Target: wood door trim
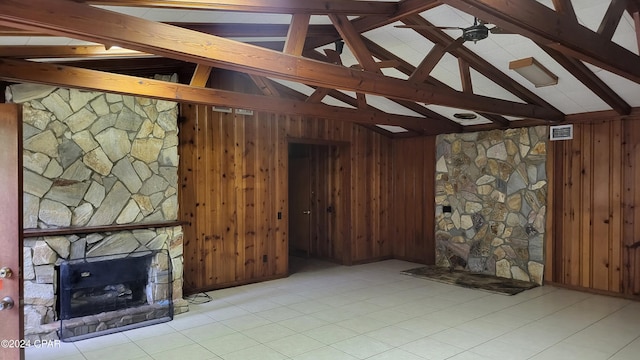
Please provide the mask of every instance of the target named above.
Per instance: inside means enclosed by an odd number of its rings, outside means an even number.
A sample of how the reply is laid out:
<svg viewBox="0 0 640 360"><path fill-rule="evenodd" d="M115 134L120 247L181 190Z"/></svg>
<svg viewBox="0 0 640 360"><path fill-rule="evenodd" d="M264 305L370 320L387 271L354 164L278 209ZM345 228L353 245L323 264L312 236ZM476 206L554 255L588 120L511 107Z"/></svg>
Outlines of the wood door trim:
<svg viewBox="0 0 640 360"><path fill-rule="evenodd" d="M23 275L23 244L22 229L23 225L22 208L23 175L22 160L22 111L20 106L12 104L0 104L0 120L3 124L0 128L0 140L2 147L0 154L0 165L4 169L0 174L0 200L3 204L3 215L0 221L0 245L2 249L0 253L0 267L7 266L13 270L14 274L11 278L1 279L0 298L11 296L15 303L14 308L0 312L0 340L18 340L23 338L24 334ZM7 360L24 359L24 349L2 347L0 351L0 359Z"/></svg>

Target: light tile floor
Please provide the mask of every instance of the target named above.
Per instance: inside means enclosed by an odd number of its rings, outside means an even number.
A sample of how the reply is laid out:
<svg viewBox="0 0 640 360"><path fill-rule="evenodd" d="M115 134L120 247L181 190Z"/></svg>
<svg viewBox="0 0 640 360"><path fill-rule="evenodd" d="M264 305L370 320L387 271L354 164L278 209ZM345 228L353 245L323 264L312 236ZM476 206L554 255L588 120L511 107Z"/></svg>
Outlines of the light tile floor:
<svg viewBox="0 0 640 360"><path fill-rule="evenodd" d="M547 286L529 290L515 296L507 296L467 289L402 275L398 272L420 265L396 260L349 267L313 261L291 263L298 270L288 278L210 292L212 302L192 304L188 313L179 315L170 322L63 345L54 349L27 349L27 360L67 359L72 360L113 359L198 360L221 359L230 360L273 359L318 360L363 359L382 360L557 359L597 359L636 360L640 358L640 302L573 291Z"/></svg>

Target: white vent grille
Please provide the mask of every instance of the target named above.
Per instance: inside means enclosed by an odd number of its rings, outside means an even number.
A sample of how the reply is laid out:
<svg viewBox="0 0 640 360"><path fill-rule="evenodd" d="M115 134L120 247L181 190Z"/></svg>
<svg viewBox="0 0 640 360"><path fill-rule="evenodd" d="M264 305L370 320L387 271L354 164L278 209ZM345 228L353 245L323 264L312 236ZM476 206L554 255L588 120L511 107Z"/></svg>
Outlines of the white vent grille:
<svg viewBox="0 0 640 360"><path fill-rule="evenodd" d="M573 139L573 124L568 125L550 126L550 140L553 141L564 140L568 140Z"/></svg>
<svg viewBox="0 0 640 360"><path fill-rule="evenodd" d="M212 106L213 111L218 112L228 113L232 113L233 111L233 109L229 107L217 106Z"/></svg>

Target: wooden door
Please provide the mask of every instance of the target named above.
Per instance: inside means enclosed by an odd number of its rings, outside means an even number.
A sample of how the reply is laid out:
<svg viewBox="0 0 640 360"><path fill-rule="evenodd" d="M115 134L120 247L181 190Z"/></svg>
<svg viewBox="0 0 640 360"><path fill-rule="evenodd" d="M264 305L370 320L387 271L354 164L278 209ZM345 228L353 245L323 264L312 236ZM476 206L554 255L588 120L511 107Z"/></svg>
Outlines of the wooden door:
<svg viewBox="0 0 640 360"><path fill-rule="evenodd" d="M0 360L14 360L24 358L24 352L16 341L23 338L23 307L21 303L23 288L21 269L22 265L22 152L21 132L22 125L20 108L16 105L0 104L0 204L2 204L2 216L0 216L0 269L4 269L0 274L4 274L5 278L0 278L0 301L3 301L3 308L0 312L0 339L4 342L0 348ZM14 302L13 307L8 308L7 302ZM12 270L10 275L6 269Z"/></svg>
<svg viewBox="0 0 640 360"><path fill-rule="evenodd" d="M293 156L289 160L289 248L291 253L296 254L310 255L311 247L311 192L310 169L310 159L306 156L303 157Z"/></svg>

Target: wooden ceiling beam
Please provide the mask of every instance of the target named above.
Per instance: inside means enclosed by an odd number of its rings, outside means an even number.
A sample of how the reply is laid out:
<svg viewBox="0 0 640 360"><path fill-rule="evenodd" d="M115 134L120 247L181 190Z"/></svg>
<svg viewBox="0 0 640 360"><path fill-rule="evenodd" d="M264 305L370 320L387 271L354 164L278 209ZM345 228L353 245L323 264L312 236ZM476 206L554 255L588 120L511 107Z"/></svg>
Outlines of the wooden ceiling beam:
<svg viewBox="0 0 640 360"><path fill-rule="evenodd" d="M563 53L594 65L640 84L640 57L606 37L598 34L536 1L519 2L515 7L511 0L442 0L443 2L464 12L478 17L499 27L524 36L539 44L553 48Z"/></svg>
<svg viewBox="0 0 640 360"><path fill-rule="evenodd" d="M285 38L288 34L290 28L290 24L262 24L240 23L192 23L166 22L166 24L177 26L183 28L223 37L281 37ZM307 30L307 37L313 37L339 36L332 25L308 25ZM299 14L303 16L308 14Z"/></svg>
<svg viewBox="0 0 640 360"><path fill-rule="evenodd" d="M608 39L612 39L622 17L623 13L627 7L627 0L612 0L598 29L597 33L604 37Z"/></svg>
<svg viewBox="0 0 640 360"><path fill-rule="evenodd" d="M362 40L360 33L356 31L352 24L345 15L330 14L329 17L338 32L358 61L364 70L380 73L380 69L376 64L371 54Z"/></svg>
<svg viewBox="0 0 640 360"><path fill-rule="evenodd" d="M429 85L415 85L406 81L365 71L360 71L281 53L231 40L116 13L69 1L55 0L30 0L27 4L18 0L0 0L0 24L35 30L97 42L103 42L171 58L258 75L300 82L316 86L331 87L389 97L463 108L470 110L555 121L562 121L565 115L558 111L531 104L525 104L477 95L439 89Z"/></svg>
<svg viewBox="0 0 640 360"><path fill-rule="evenodd" d="M461 132L463 126L415 102L404 100L390 98L388 99L431 120L430 124L437 123L436 127L440 133L446 133ZM330 92L330 95L335 98L348 104L353 100L353 98L339 91L335 90ZM407 68L412 66L408 63L398 58L397 59L383 60L381 61L393 61L396 66ZM306 52L307 56L312 56L320 60L326 60L326 58L315 50ZM429 82L436 86L443 87L448 87L444 84L439 82L433 78L429 78ZM384 54L385 49L382 53L375 46L372 48L376 49L376 57L382 58L385 57L378 54ZM371 41L363 38L369 49ZM357 103L355 101L352 106L357 107ZM430 131L437 131L433 129Z"/></svg>
<svg viewBox="0 0 640 360"><path fill-rule="evenodd" d="M363 126L373 131L381 134L385 136L394 138L406 136L425 135L425 132L422 130L411 128L408 126L401 126L408 131L404 133L393 133L387 130L375 125L364 124ZM336 90L330 90L328 95L333 98L357 108L358 106L358 101L352 97L346 94ZM371 107L371 110L381 111L372 107ZM438 135L436 134L429 134L432 135ZM426 118L425 121L429 121Z"/></svg>
<svg viewBox="0 0 640 360"><path fill-rule="evenodd" d="M327 94L331 97L344 103L357 108L361 107L360 100L342 92L336 90L332 90ZM428 127L428 124L432 123L433 119L426 119L419 127L403 126L402 127L412 132L420 134L437 135L435 134L443 133L443 128L439 127L438 126L438 130L432 128L428 131L425 131L424 127ZM366 104L365 103L364 108L371 110L378 111L383 112L376 108ZM389 131L383 130L385 134L389 134ZM376 131L380 132L380 127ZM439 130L441 132L432 132Z"/></svg>
<svg viewBox="0 0 640 360"><path fill-rule="evenodd" d="M389 99L397 104L425 117L428 122L421 128L421 132L427 134L453 133L457 132L461 132L463 127L459 124L415 102L396 99ZM357 108L358 104L352 97L337 90L333 90L329 92L329 96L346 103ZM411 129L412 130L417 131L416 127Z"/></svg>
<svg viewBox="0 0 640 360"><path fill-rule="evenodd" d="M461 79L462 91L466 93L473 93L473 88L472 83L469 63L462 58L458 58L458 62L460 75Z"/></svg>
<svg viewBox="0 0 640 360"><path fill-rule="evenodd" d="M268 79L261 76L253 75L249 75L250 78L262 93L267 96L276 96L276 97L280 96L279 92L276 88L272 86L272 82Z"/></svg>
<svg viewBox="0 0 640 360"><path fill-rule="evenodd" d="M177 73L180 83L188 83L196 68L196 64L190 63L168 58L146 57L140 58L113 58L107 59L93 58L81 60L72 60L66 61L63 59L55 62L55 64L63 65L114 73L144 77L152 77L157 74L166 74Z"/></svg>
<svg viewBox="0 0 640 360"><path fill-rule="evenodd" d="M31 59L48 58L82 58L105 57L144 57L151 56L151 54L143 53L138 51L112 47L107 51L103 45L69 46L30 46L23 45L19 46L0 46L0 53L2 57L9 58L27 58Z"/></svg>
<svg viewBox="0 0 640 360"><path fill-rule="evenodd" d="M189 85L196 87L205 87L209 79L212 69L210 66L202 65L198 64L195 69L194 73L190 81Z"/></svg>
<svg viewBox="0 0 640 360"><path fill-rule="evenodd" d="M510 128L512 122L504 117L499 115L486 113L482 112L478 112L478 115L480 115L484 117L489 120L496 125L498 125L494 128L499 128L503 129Z"/></svg>
<svg viewBox="0 0 640 360"><path fill-rule="evenodd" d="M320 87L316 88L314 92L305 100L306 102L319 103L324 99L331 90L332 89L323 88Z"/></svg>
<svg viewBox="0 0 640 360"><path fill-rule="evenodd" d="M423 12L441 5L441 0L400 0L397 4L397 9L395 12L384 15L373 15L360 17L351 21L357 32L361 33L372 30L376 28L384 26L400 20L402 18L411 15ZM319 38L307 42L307 49L314 49L323 46L340 39L339 35L325 39Z"/></svg>
<svg viewBox="0 0 640 360"><path fill-rule="evenodd" d="M359 69L376 73L383 74L374 59L362 39L360 33L356 31L353 25L345 15L333 14L328 14L329 17L342 39L351 50L358 62ZM357 108L365 108L368 107L365 93L360 92L356 92L357 102Z"/></svg>
<svg viewBox="0 0 640 360"><path fill-rule="evenodd" d="M628 115L631 111L632 107L595 74L582 62L574 58L565 55L552 48L542 47L553 59L561 65L577 79L592 91L605 102L617 113L621 115Z"/></svg>
<svg viewBox="0 0 640 360"><path fill-rule="evenodd" d="M283 51L285 54L296 55L302 55L309 25L310 15L306 14L293 14L287 35Z"/></svg>
<svg viewBox="0 0 640 360"><path fill-rule="evenodd" d="M447 118L434 111L414 102L390 99L396 103L408 109L429 118L429 125L423 129L424 132L429 134L440 133L453 133L462 132L463 126L458 123Z"/></svg>
<svg viewBox="0 0 640 360"><path fill-rule="evenodd" d="M578 22L577 17L572 4L570 0L553 0L553 4L556 11L556 12L560 14L566 18L570 19L575 22Z"/></svg>
<svg viewBox="0 0 640 360"><path fill-rule="evenodd" d="M452 47L450 53L457 58L462 58L469 63L472 68L515 96L529 103L534 104L550 109L557 110L557 109L540 97L525 87L516 82L510 77L499 70L487 61L464 46ZM402 22L407 25L419 25L423 27L414 30L432 42L441 44L448 47L460 39L454 39L436 27L421 16L410 16L402 19ZM370 42L369 47L373 46Z"/></svg>
<svg viewBox="0 0 640 360"><path fill-rule="evenodd" d="M16 29L11 27L4 26L0 26L0 36L41 36L44 34L39 34L35 32L27 30L20 29Z"/></svg>
<svg viewBox="0 0 640 360"><path fill-rule="evenodd" d="M466 93L473 93L473 87L470 69L469 63L462 58L458 58L458 62L461 81L462 91ZM484 117L497 125L501 128L509 128L511 122L507 119L502 116L496 114L492 114L483 112L478 112L478 114Z"/></svg>
<svg viewBox="0 0 640 360"><path fill-rule="evenodd" d="M235 11L242 12L288 14L301 13L315 15L334 13L349 15L378 15L392 13L397 9L397 3L389 1L351 1L329 0L306 0L302 1L280 0L228 0L222 1L200 0L74 0L79 2L95 5L165 8L176 9Z"/></svg>
<svg viewBox="0 0 640 360"><path fill-rule="evenodd" d="M446 53L445 49L446 47L440 44L435 44L430 50L425 57L421 62L409 76L408 81L415 83L423 83L428 79L431 72Z"/></svg>
<svg viewBox="0 0 640 360"><path fill-rule="evenodd" d="M181 22L165 22L166 24L223 37L280 37L285 38L291 25L285 24L262 24L240 23L203 23ZM317 25L309 25L307 35L310 38L317 38L321 41L325 41L329 36L331 39L340 37L333 25L319 24ZM11 28L13 27L0 26L0 36L24 36L51 37L50 34L28 30ZM328 42L334 41L330 39Z"/></svg>
<svg viewBox="0 0 640 360"><path fill-rule="evenodd" d="M320 117L367 124L382 124L418 127L426 120L422 118L396 115L362 109L351 109L321 104L316 104L273 97L191 86L181 84L85 69L51 64L9 59L0 59L0 79L13 82L30 82L65 87L132 95L188 103L246 108L261 111Z"/></svg>
<svg viewBox="0 0 640 360"><path fill-rule="evenodd" d="M426 132L431 133L439 132L440 133L448 133L461 132L463 127L459 124L415 102L404 100L389 98L389 100L429 119L430 129ZM356 107L358 106L356 101L351 97L337 90L331 90L329 95L341 101ZM399 59L392 59L390 60L381 60L385 62L389 61L393 62L396 66L411 66L411 65ZM308 52L308 55L314 55L314 57L321 57L322 55L316 51ZM447 87L445 84L437 83L436 86ZM434 78L430 78L430 81L437 82ZM369 43L371 41L363 38L365 42Z"/></svg>
<svg viewBox="0 0 640 360"><path fill-rule="evenodd" d="M393 23L407 16L418 14L436 7L443 3L439 0L400 0L397 9L394 13L388 13L381 16L364 16L353 20L352 22L357 31L361 33L372 30L379 27Z"/></svg>
<svg viewBox="0 0 640 360"><path fill-rule="evenodd" d="M368 45L376 57L383 59L392 58L401 64L395 68L398 70L409 76L415 72L415 68L407 62L399 58L385 49L374 43L369 41ZM390 99L397 103L425 116L439 119L440 122L447 122L454 127L456 126L462 129L463 126L437 113L418 104L405 101ZM477 113L494 122L492 123L492 129L505 128L511 127L511 122L507 119L497 114L492 114L481 112ZM435 86L445 88L449 88L449 86L432 77L428 77L425 81ZM461 130L451 130L450 132L460 132ZM425 110L429 112L428 114L421 111Z"/></svg>

